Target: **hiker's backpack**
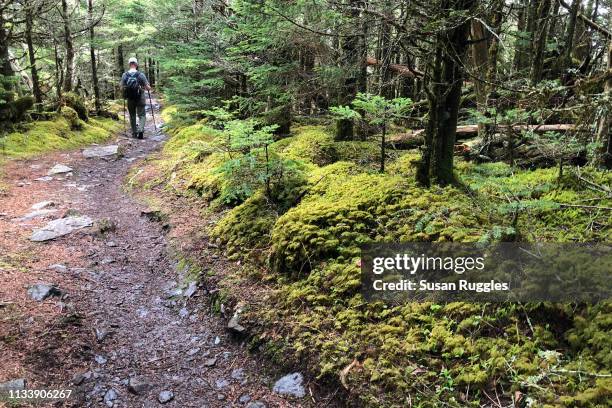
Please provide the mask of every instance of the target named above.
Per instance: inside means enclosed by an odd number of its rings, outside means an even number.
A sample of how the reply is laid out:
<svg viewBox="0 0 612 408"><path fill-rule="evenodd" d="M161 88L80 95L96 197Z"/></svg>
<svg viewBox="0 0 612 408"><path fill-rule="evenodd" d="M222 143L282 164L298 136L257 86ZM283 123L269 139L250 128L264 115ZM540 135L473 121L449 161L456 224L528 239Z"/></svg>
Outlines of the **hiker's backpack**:
<svg viewBox="0 0 612 408"><path fill-rule="evenodd" d="M142 94L142 90L140 86L139 80L140 72L127 72L126 75L124 91L124 98L131 100L139 100Z"/></svg>

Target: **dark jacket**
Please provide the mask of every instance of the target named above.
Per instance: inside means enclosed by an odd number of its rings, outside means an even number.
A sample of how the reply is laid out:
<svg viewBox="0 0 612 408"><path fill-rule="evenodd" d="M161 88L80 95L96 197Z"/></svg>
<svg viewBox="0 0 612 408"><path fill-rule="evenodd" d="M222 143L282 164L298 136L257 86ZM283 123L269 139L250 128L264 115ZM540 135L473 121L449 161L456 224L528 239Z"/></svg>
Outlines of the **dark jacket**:
<svg viewBox="0 0 612 408"><path fill-rule="evenodd" d="M138 77L137 77L140 87L144 90L142 91L140 100L138 101L138 105L146 105L146 92L144 91L145 87L149 85L149 83L144 73L138 71ZM124 88L126 84L127 77L129 73L129 71L123 74L120 83L121 88Z"/></svg>

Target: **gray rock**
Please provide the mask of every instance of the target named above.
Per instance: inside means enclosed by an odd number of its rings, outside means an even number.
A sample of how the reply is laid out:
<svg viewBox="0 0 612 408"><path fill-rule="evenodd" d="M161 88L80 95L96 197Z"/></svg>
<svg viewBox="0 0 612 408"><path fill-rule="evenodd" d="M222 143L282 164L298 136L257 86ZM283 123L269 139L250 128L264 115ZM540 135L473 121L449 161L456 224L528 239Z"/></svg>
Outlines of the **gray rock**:
<svg viewBox="0 0 612 408"><path fill-rule="evenodd" d="M201 349L199 348L193 348L187 351L187 355L192 356L200 352Z"/></svg>
<svg viewBox="0 0 612 408"><path fill-rule="evenodd" d="M240 315L236 313L232 317L228 323L226 327L235 333L242 333L246 331L246 328L240 324Z"/></svg>
<svg viewBox="0 0 612 408"><path fill-rule="evenodd" d="M104 328L95 328L96 341L101 342L110 334L110 331L108 329Z"/></svg>
<svg viewBox="0 0 612 408"><path fill-rule="evenodd" d="M60 273L63 273L67 272L68 268L65 265L61 264L53 264L48 267L48 269L53 270Z"/></svg>
<svg viewBox="0 0 612 408"><path fill-rule="evenodd" d="M39 209L30 212L26 214L18 219L20 221L29 221L34 219L48 216L57 212L57 210L53 209Z"/></svg>
<svg viewBox="0 0 612 408"><path fill-rule="evenodd" d="M164 404L174 399L174 395L172 391L164 390L165 391L161 391L158 396L158 401L162 404Z"/></svg>
<svg viewBox="0 0 612 408"><path fill-rule="evenodd" d="M252 401L246 405L246 408L267 408L267 405L264 403L260 401Z"/></svg>
<svg viewBox="0 0 612 408"><path fill-rule="evenodd" d="M117 155L119 146L117 145L111 145L107 146L96 146L85 149L82 153L85 158L99 158L112 156Z"/></svg>
<svg viewBox="0 0 612 408"><path fill-rule="evenodd" d="M181 308L179 312L179 316L182 318L186 318L189 314L189 313L188 309L184 308Z"/></svg>
<svg viewBox="0 0 612 408"><path fill-rule="evenodd" d="M116 391L112 388L111 387L104 395L104 403L105 403L107 407L111 408L114 406L114 402L118 397L118 395Z"/></svg>
<svg viewBox="0 0 612 408"><path fill-rule="evenodd" d="M219 345L221 342L221 340L219 336L216 336L214 340L214 345Z"/></svg>
<svg viewBox="0 0 612 408"><path fill-rule="evenodd" d="M29 240L36 242L41 242L54 239L68 234L76 230L92 226L93 222L90 217L82 216L68 216L70 217L53 220L41 229L34 231Z"/></svg>
<svg viewBox="0 0 612 408"><path fill-rule="evenodd" d="M245 395L240 396L239 401L240 403L244 404L248 403L251 399L251 396L247 394L243 394Z"/></svg>
<svg viewBox="0 0 612 408"><path fill-rule="evenodd" d="M197 284L195 281L191 281L193 282L190 282L188 287L184 292L184 296L187 298L189 298L193 296L197 290Z"/></svg>
<svg viewBox="0 0 612 408"><path fill-rule="evenodd" d="M139 376L134 377L130 378L128 385L128 390L133 393L137 395L141 395L145 393L150 390L153 386L146 377Z"/></svg>
<svg viewBox="0 0 612 408"><path fill-rule="evenodd" d="M56 286L48 284L36 284L30 287L29 287L27 292L29 296L33 299L37 301L42 301L49 297L54 296L61 296L62 292Z"/></svg>
<svg viewBox="0 0 612 408"><path fill-rule="evenodd" d="M290 396L298 398L303 398L305 395L305 389L303 383L303 375L300 373L292 373L282 377L275 383L273 388L273 392L283 395Z"/></svg>
<svg viewBox="0 0 612 408"><path fill-rule="evenodd" d="M58 174L63 174L71 172L73 169L65 165L61 164L56 164L55 166L48 171L47 175L50 176Z"/></svg>
<svg viewBox="0 0 612 408"><path fill-rule="evenodd" d="M34 210L41 210L48 207L54 206L56 204L52 201L44 201L36 203L30 207Z"/></svg>
<svg viewBox="0 0 612 408"><path fill-rule="evenodd" d="M223 389L230 385L230 381L224 378L217 378L219 379L215 380L215 387L218 391L219 390Z"/></svg>
<svg viewBox="0 0 612 408"><path fill-rule="evenodd" d="M45 176L37 178L36 177L35 181L44 182L48 182L53 180L53 177L51 176Z"/></svg>
<svg viewBox="0 0 612 408"><path fill-rule="evenodd" d="M109 247L117 247L117 244L113 241L108 241L107 243L106 241L106 246Z"/></svg>
<svg viewBox="0 0 612 408"><path fill-rule="evenodd" d="M0 391L5 392L5 391L14 390L24 390L26 386L26 380L22 378L18 379L15 379L7 382L1 383L0 384Z"/></svg>
<svg viewBox="0 0 612 408"><path fill-rule="evenodd" d="M208 358L210 359L206 359L203 363L204 366L209 367L215 366L217 361L217 358Z"/></svg>
<svg viewBox="0 0 612 408"><path fill-rule="evenodd" d="M93 374L89 370L85 372L79 373L74 376L71 381L73 385L77 385L76 386L80 385L87 380L91 379Z"/></svg>
<svg viewBox="0 0 612 408"><path fill-rule="evenodd" d="M226 399L226 396L223 394L219 393L218 395L217 393L217 400L222 401Z"/></svg>
<svg viewBox="0 0 612 408"><path fill-rule="evenodd" d="M231 371L231 378L237 381L242 382L246 380L246 373L245 373L243 368L238 368Z"/></svg>
<svg viewBox="0 0 612 408"><path fill-rule="evenodd" d="M103 365L107 363L107 358L101 355L95 355L94 359L98 364Z"/></svg>

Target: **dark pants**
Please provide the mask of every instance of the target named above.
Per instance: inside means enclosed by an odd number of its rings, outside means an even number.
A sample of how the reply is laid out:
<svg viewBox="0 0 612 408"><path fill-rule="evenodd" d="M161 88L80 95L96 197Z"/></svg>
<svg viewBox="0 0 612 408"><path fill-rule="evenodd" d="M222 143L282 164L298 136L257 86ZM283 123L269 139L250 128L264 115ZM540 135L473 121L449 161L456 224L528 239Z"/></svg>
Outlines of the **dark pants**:
<svg viewBox="0 0 612 408"><path fill-rule="evenodd" d="M144 132L144 129L146 121L146 111L145 109L146 105L140 100L136 101L128 99L127 104L130 120L130 125L132 130L132 134L135 135L140 132ZM136 120L138 116L138 121Z"/></svg>

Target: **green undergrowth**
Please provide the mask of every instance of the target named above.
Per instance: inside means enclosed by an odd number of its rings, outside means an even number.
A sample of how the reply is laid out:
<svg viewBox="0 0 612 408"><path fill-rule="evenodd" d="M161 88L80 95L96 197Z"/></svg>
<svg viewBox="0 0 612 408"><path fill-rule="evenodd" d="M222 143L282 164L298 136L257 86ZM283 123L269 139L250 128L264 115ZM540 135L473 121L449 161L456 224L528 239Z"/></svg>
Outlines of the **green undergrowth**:
<svg viewBox="0 0 612 408"><path fill-rule="evenodd" d="M271 287L245 311L244 319L253 333L252 346L262 348L280 363L302 365L321 380L342 383L360 406L386 407L488 406L499 399L504 405L559 407L607 407L612 397L611 359L612 335L612 308L609 302L594 305L530 304L413 303L395 306L365 301L360 293L359 245L371 242L425 241L430 242L488 242L505 240L567 242L610 241L611 212L595 207L611 207L612 202L605 192L612 182L610 174L591 169L566 169L561 178L557 169L519 170L502 163L477 165L465 162L457 163L458 186L422 188L414 182L417 151L392 152L385 175L375 172L378 150L376 142L335 142L324 126L302 126L270 147L278 155L303 162L305 177L290 205L271 202L260 190L242 202L222 204L217 201L225 181L214 170L226 160L199 123L174 128L159 164L164 185L179 194L196 195L207 201L220 217L207 233L224 244L229 257L247 262L242 284L247 285L256 269Z"/></svg>
<svg viewBox="0 0 612 408"><path fill-rule="evenodd" d="M122 126L119 122L103 118L90 118L87 123L79 119L75 111L70 108L65 108L65 112L53 121L41 121L24 124L22 130L13 132L0 139L0 157L11 158L26 158L50 151L76 148L90 144L103 142L111 138Z"/></svg>

